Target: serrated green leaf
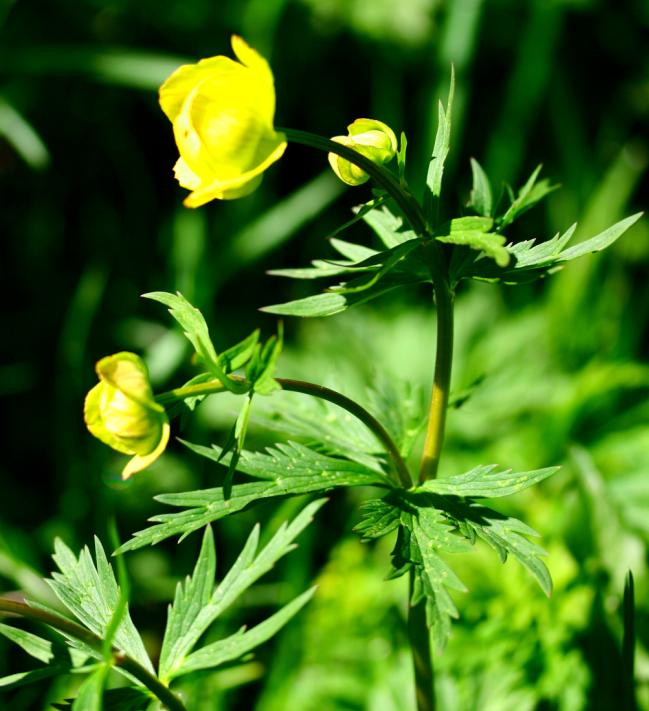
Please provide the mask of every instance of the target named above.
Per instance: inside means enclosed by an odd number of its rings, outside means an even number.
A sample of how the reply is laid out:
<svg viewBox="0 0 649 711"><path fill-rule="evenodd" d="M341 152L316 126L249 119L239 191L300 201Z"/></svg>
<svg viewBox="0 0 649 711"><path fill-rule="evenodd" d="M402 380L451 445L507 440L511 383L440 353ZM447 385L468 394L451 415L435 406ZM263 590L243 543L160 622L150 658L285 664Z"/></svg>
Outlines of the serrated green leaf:
<svg viewBox="0 0 649 711"><path fill-rule="evenodd" d="M133 538L119 548L117 552L121 553L155 543L175 535L184 536L214 521L267 498L329 491L333 488L346 486L369 485L392 487L391 480L385 475L356 462L327 456L295 443L287 443L268 450L266 454L243 452L238 463L238 471L267 481L240 484L233 486L230 498L225 499L222 487L174 494L159 495L156 499L171 506L188 507L185 511L158 515L150 519L158 524L133 534ZM220 460L221 448L214 446L210 448L184 443L193 451L216 461Z"/></svg>
<svg viewBox="0 0 649 711"><path fill-rule="evenodd" d="M476 159L472 158L470 160L473 182L468 206L474 209L479 215L490 216L493 214L493 197L490 182L485 172Z"/></svg>
<svg viewBox="0 0 649 711"><path fill-rule="evenodd" d="M515 258L514 270L526 269L552 266L557 262L565 245L569 242L575 231L577 225L575 223L563 234L559 233L549 240L536 244L534 239L514 244L510 246L510 252Z"/></svg>
<svg viewBox="0 0 649 711"><path fill-rule="evenodd" d="M218 362L221 368L227 373L233 372L244 366L250 359L253 355L259 339L259 329L255 329L248 337L221 353L218 357Z"/></svg>
<svg viewBox="0 0 649 711"><path fill-rule="evenodd" d="M394 215L386 206L380 209L373 209L363 214L363 219L368 226L372 229L388 250L418 237L412 230L404 230L403 219Z"/></svg>
<svg viewBox="0 0 649 711"><path fill-rule="evenodd" d="M173 603L169 608L164 636L160 655L159 674L162 679L167 679L176 657L181 656L187 653L187 649L183 643L201 611L208 603L213 593L216 573L216 558L213 534L211 528L207 527L204 534L201 549L192 575L187 577L184 583L178 583Z"/></svg>
<svg viewBox="0 0 649 711"><path fill-rule="evenodd" d="M421 563L417 567L418 576L426 599L426 611L427 623L430 628L435 645L439 650L443 649L450 635L451 627L451 620L459 617L458 611L447 589L450 588L465 592L466 588L452 570L438 554L439 547L435 539L430 538L430 520L427 530L422 527L418 516L413 516L413 541L416 545L416 549L410 554L415 558L419 558ZM419 600L415 598L410 604L417 604ZM439 523L443 525L440 516Z"/></svg>
<svg viewBox="0 0 649 711"><path fill-rule="evenodd" d="M543 165L539 165L533 172L527 181L519 191L515 199L513 199L510 206L502 217L498 219L499 230L504 229L525 212L530 209L550 193L559 188L559 185L553 185L547 180L543 180L538 183L536 182Z"/></svg>
<svg viewBox="0 0 649 711"><path fill-rule="evenodd" d="M330 288L332 292L344 294L352 294L368 290L372 287L389 272L395 268L398 264L420 245L420 240L413 239L397 246L371 258L373 260L381 259L380 268L372 274L360 277L350 282Z"/></svg>
<svg viewBox="0 0 649 711"><path fill-rule="evenodd" d="M391 568L386 577L386 580L392 580L400 577L413 568L414 560L420 561L420 556L412 546L417 544L411 544L412 535L411 533L412 523L408 515L404 516L403 512L401 512L400 524L397 530L397 535L394 547L391 552ZM411 599L411 604L417 604L417 600L415 596Z"/></svg>
<svg viewBox="0 0 649 711"><path fill-rule="evenodd" d="M373 380L369 393L369 407L372 412L377 415L404 457L408 456L426 421L426 404L422 388L400 378L379 374Z"/></svg>
<svg viewBox="0 0 649 711"><path fill-rule="evenodd" d="M542 548L528 539L528 537L538 537L538 533L516 518L505 516L472 501L463 501L454 497L433 495L433 504L437 509L445 511L450 519L467 539L474 540L476 536L482 539L498 553L503 563L511 553L537 581L547 595L551 595L552 583L549 572L541 559L546 553Z"/></svg>
<svg viewBox="0 0 649 711"><path fill-rule="evenodd" d="M400 523L400 510L392 504L387 499L374 499L364 502L361 507L362 516L360 521L353 529L364 540L376 539L388 534L397 529Z"/></svg>
<svg viewBox="0 0 649 711"><path fill-rule="evenodd" d="M263 312L279 315L302 317L320 317L331 316L344 311L350 306L350 299L346 295L334 293L323 293L280 304L263 307L259 310Z"/></svg>
<svg viewBox="0 0 649 711"><path fill-rule="evenodd" d="M434 238L441 242L470 247L468 248L479 251L492 258L499 267L506 267L510 260L510 253L504 245L506 241L505 237L496 233L487 233L476 230L471 230L461 231L457 230L450 234L437 236Z"/></svg>
<svg viewBox="0 0 649 711"><path fill-rule="evenodd" d="M272 637L309 601L317 588L313 587L286 605L266 620L247 631L240 631L227 638L208 645L194 652L187 657L178 671L178 675L211 668L237 660Z"/></svg>
<svg viewBox="0 0 649 711"><path fill-rule="evenodd" d="M639 212L620 221L597 235L561 252L559 259L560 262L565 262L587 254L601 251L612 244L625 232L643 216L644 212Z"/></svg>
<svg viewBox="0 0 649 711"><path fill-rule="evenodd" d="M327 454L356 461L374 470L381 471L385 460L385 453L375 436L368 430L366 426L344 409L320 398L296 398L289 395L291 407L287 407L285 398L274 398L264 400L251 416L256 425L268 431L278 433L285 439L293 440L297 437L307 443L316 442L319 449L324 448ZM380 407L375 412L384 412Z"/></svg>
<svg viewBox="0 0 649 711"><path fill-rule="evenodd" d="M13 627L0 623L0 635L2 635L19 646L29 655L47 664L54 659L54 654L51 641L21 629Z"/></svg>
<svg viewBox="0 0 649 711"><path fill-rule="evenodd" d="M201 364L231 392L240 394L247 391L247 387L238 382L231 380L227 375L220 362L210 336L208 328L202 313L185 299L179 291L176 295L166 292L150 292L142 297L157 301L169 307L169 312L182 328L186 336L194 348L197 357Z"/></svg>
<svg viewBox="0 0 649 711"><path fill-rule="evenodd" d="M328 292L281 304L274 305L261 308L263 312L281 315L303 317L322 317L334 315L342 312L353 306L369 301L382 295L395 288L423 282L430 280L430 276L425 274L405 273L398 273L392 272L381 279L379 283L361 292L347 294Z"/></svg>
<svg viewBox="0 0 649 711"><path fill-rule="evenodd" d="M531 471L514 473L510 470L497 471L497 465L480 465L466 473L441 479L428 480L418 488L418 490L441 494L465 497L474 497L493 498L511 495L534 485L547 478L558 471L559 467L551 467Z"/></svg>
<svg viewBox="0 0 649 711"><path fill-rule="evenodd" d="M212 371L215 366L220 370L217 353L211 339L207 324L201 312L184 298L180 292L173 294L166 292L151 292L141 295L145 298L153 300L167 306L172 317L176 320L183 330L184 334L188 339L205 368Z"/></svg>
<svg viewBox="0 0 649 711"><path fill-rule="evenodd" d="M279 384L273 377L277 363L283 347L283 325L281 320L278 325L278 331L277 336L270 337L259 351L259 356L251 361L251 366L246 372L248 379L253 383L253 391L263 395L267 395L282 388ZM246 427L247 425L247 415L246 417Z"/></svg>
<svg viewBox="0 0 649 711"><path fill-rule="evenodd" d="M298 279L314 279L372 270L379 267L375 264L366 261L380 254L379 251L331 237L331 244L347 261L342 262L322 259L311 261L312 268L289 268L269 270L267 273L274 276L281 276Z"/></svg>
<svg viewBox="0 0 649 711"><path fill-rule="evenodd" d="M108 563L99 539L95 539L95 548L97 560L97 568L93 562L89 549L85 546L77 558L61 540L57 538L53 558L61 573L53 573L52 579L46 580L55 594L64 605L81 623L98 636L103 637L119 602L120 591L111 567ZM131 619L127 608L115 635L115 645L152 672L153 668L140 636Z"/></svg>
<svg viewBox="0 0 649 711"><path fill-rule="evenodd" d="M294 540L312 520L316 512L327 500L321 499L311 503L290 523L284 523L262 550L257 553L259 538L259 525L254 527L241 553L221 583L214 589L207 602L194 607L195 615L192 620L186 619L183 633L177 636L168 654L165 673L160 675L164 681L169 681L187 672L184 666L188 658L188 654L210 625L248 588L271 569L279 559L295 548ZM273 623L269 623L261 632L265 629L272 629ZM296 613L297 609L289 608Z"/></svg>
<svg viewBox="0 0 649 711"><path fill-rule="evenodd" d="M428 169L426 182L428 189L425 198L425 208L428 215L436 219L441 193L444 165L450 149L450 142L453 104L455 85L455 69L452 67L446 110L440 100L438 107L438 124L432 156Z"/></svg>

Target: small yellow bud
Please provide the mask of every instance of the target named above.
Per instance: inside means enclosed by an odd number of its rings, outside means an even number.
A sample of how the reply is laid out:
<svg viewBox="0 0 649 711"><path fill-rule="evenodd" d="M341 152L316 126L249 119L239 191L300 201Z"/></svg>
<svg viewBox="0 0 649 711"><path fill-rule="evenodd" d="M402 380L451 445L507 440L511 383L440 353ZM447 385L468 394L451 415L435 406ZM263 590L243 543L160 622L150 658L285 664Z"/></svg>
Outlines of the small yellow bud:
<svg viewBox="0 0 649 711"><path fill-rule="evenodd" d="M214 199L234 199L251 193L261 182L263 172L284 153L287 144L284 134L275 132L273 125L275 106L274 78L268 63L240 37L232 36L232 48L239 62L223 56L204 59L193 65L183 65L171 75L160 88L159 97L161 108L173 124L174 136L181 156L173 169L180 185L192 191L183 203L188 207L198 207Z"/></svg>
<svg viewBox="0 0 649 711"><path fill-rule="evenodd" d="M84 419L90 433L115 450L133 456L122 471L122 478L127 479L133 474L146 468L162 454L169 440L170 430L168 419L164 408L154 400L146 366L139 356L127 351L102 358L95 366L100 382L89 391L84 404Z"/></svg>
<svg viewBox="0 0 649 711"><path fill-rule="evenodd" d="M378 165L386 164L395 156L398 148L396 136L390 127L378 120L361 118L356 120L348 126L348 136L334 136L332 140L355 150ZM330 165L338 177L347 184L354 186L363 184L369 179L369 175L363 170L349 161L333 153L329 153L328 157Z"/></svg>

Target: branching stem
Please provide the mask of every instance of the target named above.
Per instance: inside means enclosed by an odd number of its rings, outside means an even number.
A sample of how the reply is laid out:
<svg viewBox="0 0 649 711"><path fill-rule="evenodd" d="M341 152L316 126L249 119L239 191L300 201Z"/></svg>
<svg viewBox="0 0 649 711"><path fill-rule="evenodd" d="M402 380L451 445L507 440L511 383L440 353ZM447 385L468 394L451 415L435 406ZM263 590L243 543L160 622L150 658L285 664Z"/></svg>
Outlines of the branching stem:
<svg viewBox="0 0 649 711"><path fill-rule="evenodd" d="M35 621L42 622L59 631L82 642L103 656L103 640L85 627L50 612L33 607L21 602L0 597L0 613L7 613ZM185 707L178 697L154 675L138 662L126 655L122 652L113 648L111 661L114 666L120 667L133 676L152 692L169 711L186 711Z"/></svg>

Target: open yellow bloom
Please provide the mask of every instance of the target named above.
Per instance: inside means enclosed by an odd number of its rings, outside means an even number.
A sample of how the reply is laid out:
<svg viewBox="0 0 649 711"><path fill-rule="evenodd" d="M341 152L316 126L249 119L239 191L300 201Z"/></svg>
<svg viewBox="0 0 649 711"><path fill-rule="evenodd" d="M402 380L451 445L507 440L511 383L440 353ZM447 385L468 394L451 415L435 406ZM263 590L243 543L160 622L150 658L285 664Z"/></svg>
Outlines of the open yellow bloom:
<svg viewBox="0 0 649 711"><path fill-rule="evenodd" d="M331 140L353 149L378 165L382 165L389 162L396 154L398 148L395 134L387 124L374 119L361 118L356 120L348 126L348 136L335 136ZM334 153L329 153L328 157L330 165L338 177L347 184L355 186L365 183L369 178L368 173L352 163Z"/></svg>
<svg viewBox="0 0 649 711"><path fill-rule="evenodd" d="M201 60L197 64L180 66L162 85L159 96L161 108L171 121L180 155L174 169L176 178L182 186L192 191L183 203L188 207L198 207L214 199L234 199L251 193L261 182L263 172L284 153L287 144L284 134L274 131L275 95L273 75L268 63L240 37L232 36L232 47L239 63L223 55Z"/></svg>
<svg viewBox="0 0 649 711"><path fill-rule="evenodd" d="M97 363L96 368L100 381L87 395L84 406L84 418L90 433L115 450L133 456L122 471L122 478L127 479L133 474L146 468L162 454L169 440L170 430L168 419L164 408L154 400L146 366L137 355L126 351L104 358Z"/></svg>

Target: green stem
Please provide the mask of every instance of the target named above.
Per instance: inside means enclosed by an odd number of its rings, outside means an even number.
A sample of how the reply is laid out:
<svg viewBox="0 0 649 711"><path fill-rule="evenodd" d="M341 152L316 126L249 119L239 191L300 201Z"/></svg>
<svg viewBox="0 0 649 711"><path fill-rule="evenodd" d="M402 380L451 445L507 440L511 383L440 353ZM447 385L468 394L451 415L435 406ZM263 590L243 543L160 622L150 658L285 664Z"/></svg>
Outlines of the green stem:
<svg viewBox="0 0 649 711"><path fill-rule="evenodd" d="M54 614L38 608L34 608L24 603L0 597L0 611L47 624L63 633L82 642L100 654L103 654L103 640L86 628L76 623ZM118 650L112 649L112 663L126 671L139 681L155 695L163 705L171 711L186 711L185 707L175 694L144 667L139 663Z"/></svg>
<svg viewBox="0 0 649 711"><path fill-rule="evenodd" d="M419 477L420 482L436 477L444 439L446 416L449 401L453 346L453 292L435 254L429 254L426 244L422 249L433 279L435 299L437 310L437 334L435 368L424 448Z"/></svg>
<svg viewBox="0 0 649 711"><path fill-rule="evenodd" d="M413 483L406 464L396 445L383 425L368 411L352 399L334 390L309 382L295 379L275 378L283 390L307 394L330 402L348 411L366 425L384 447L391 460L400 485L405 488L410 488ZM205 395L224 392L226 389L219 379L205 383L200 383L172 390L156 397L156 401L164 405L193 396ZM231 375L230 379L243 383L248 382L239 376Z"/></svg>
<svg viewBox="0 0 649 711"><path fill-rule="evenodd" d="M435 697L434 669L430 641L430 635L426 618L426 600L421 600L416 606L409 606L408 615L408 635L412 653L414 674L417 711L434 711L436 706ZM410 571L410 599L412 599L415 570Z"/></svg>
<svg viewBox="0 0 649 711"><path fill-rule="evenodd" d="M288 140L337 154L366 171L380 187L384 188L399 207L417 235L423 239L422 252L431 274L438 314L437 329L437 345L433 386L420 474L420 482L436 476L442 449L449 395L453 340L453 294L449 283L446 262L440 246L436 241L420 205L389 171L377 165L354 150L330 140L304 132L284 129ZM418 711L435 711L434 673L429 633L426 620L425 602L409 609L408 622L409 638L414 662ZM411 595L413 581L411 575Z"/></svg>

